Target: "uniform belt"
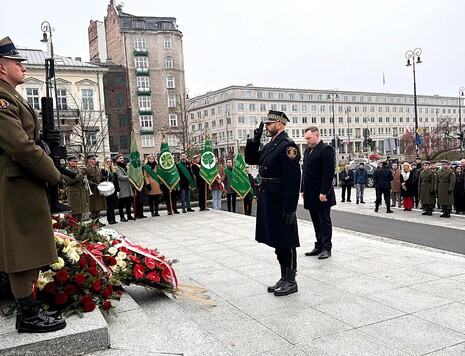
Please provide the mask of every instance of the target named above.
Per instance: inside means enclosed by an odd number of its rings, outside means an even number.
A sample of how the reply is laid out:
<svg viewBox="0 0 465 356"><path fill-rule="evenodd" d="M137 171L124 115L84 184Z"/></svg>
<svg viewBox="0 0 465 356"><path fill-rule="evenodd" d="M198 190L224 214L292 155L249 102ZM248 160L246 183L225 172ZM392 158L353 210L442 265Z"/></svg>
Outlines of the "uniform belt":
<svg viewBox="0 0 465 356"><path fill-rule="evenodd" d="M262 176L261 181L263 183L281 183L281 178L263 178Z"/></svg>

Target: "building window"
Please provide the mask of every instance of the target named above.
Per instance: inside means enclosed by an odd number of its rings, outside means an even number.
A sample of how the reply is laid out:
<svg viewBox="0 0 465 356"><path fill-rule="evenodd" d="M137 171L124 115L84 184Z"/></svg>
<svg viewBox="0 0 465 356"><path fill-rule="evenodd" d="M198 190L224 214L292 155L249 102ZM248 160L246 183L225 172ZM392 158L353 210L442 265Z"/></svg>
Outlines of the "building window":
<svg viewBox="0 0 465 356"><path fill-rule="evenodd" d="M126 135L122 135L121 137L120 135L120 148L123 149L127 149L128 147L128 139Z"/></svg>
<svg viewBox="0 0 465 356"><path fill-rule="evenodd" d="M239 111L243 111L245 110L245 106L244 103L237 103L237 110Z"/></svg>
<svg viewBox="0 0 465 356"><path fill-rule="evenodd" d="M169 36L165 36L164 39L164 48L167 49L171 49L172 47L171 37Z"/></svg>
<svg viewBox="0 0 465 356"><path fill-rule="evenodd" d="M31 88L27 88L26 90L27 100L33 109L40 109L40 103L39 94L39 90L37 89Z"/></svg>
<svg viewBox="0 0 465 356"><path fill-rule="evenodd" d="M243 116L239 116L238 119L238 124L245 124L245 117Z"/></svg>
<svg viewBox="0 0 465 356"><path fill-rule="evenodd" d="M302 112L307 112L308 108L307 110L307 104L302 104L301 109Z"/></svg>
<svg viewBox="0 0 465 356"><path fill-rule="evenodd" d="M134 49L138 51L146 51L146 42L145 38L140 37L136 37L134 40Z"/></svg>
<svg viewBox="0 0 465 356"><path fill-rule="evenodd" d="M292 123L295 124L299 123L298 122L298 117L293 117L292 119Z"/></svg>
<svg viewBox="0 0 465 356"><path fill-rule="evenodd" d="M262 112L266 112L266 104L262 104L261 102L260 107L260 111Z"/></svg>
<svg viewBox="0 0 465 356"><path fill-rule="evenodd" d="M142 110L150 110L151 108L151 101L150 96L140 96L138 97L139 109Z"/></svg>
<svg viewBox="0 0 465 356"><path fill-rule="evenodd" d="M143 56L139 57L135 57L135 65L136 69L141 70L148 69L148 58Z"/></svg>
<svg viewBox="0 0 465 356"><path fill-rule="evenodd" d="M126 115L124 114L119 114L118 117L119 127L122 128L126 127Z"/></svg>
<svg viewBox="0 0 465 356"><path fill-rule="evenodd" d="M257 92L257 98L259 99L263 99L263 92Z"/></svg>
<svg viewBox="0 0 465 356"><path fill-rule="evenodd" d="M114 77L114 80L115 86L122 87L123 85L123 78L119 76L115 76L117 77Z"/></svg>
<svg viewBox="0 0 465 356"><path fill-rule="evenodd" d="M93 91L92 89L81 89L82 105L82 109L85 110L94 110Z"/></svg>
<svg viewBox="0 0 465 356"><path fill-rule="evenodd" d="M85 132L86 138L86 145L91 146L96 145L97 141L97 135L96 131L87 131Z"/></svg>
<svg viewBox="0 0 465 356"><path fill-rule="evenodd" d="M178 125L178 121L177 114L169 114L169 123L170 127L177 127Z"/></svg>
<svg viewBox="0 0 465 356"><path fill-rule="evenodd" d="M174 76L171 75L166 77L167 88L175 88L175 80Z"/></svg>
<svg viewBox="0 0 465 356"><path fill-rule="evenodd" d="M277 111L277 104L270 104L270 109L276 111Z"/></svg>
<svg viewBox="0 0 465 356"><path fill-rule="evenodd" d="M144 147L154 147L154 136L152 135L141 135L141 146Z"/></svg>
<svg viewBox="0 0 465 356"><path fill-rule="evenodd" d="M140 118L140 126L142 131L147 130L145 131L149 131L153 130L153 119L152 115L141 115Z"/></svg>
<svg viewBox="0 0 465 356"><path fill-rule="evenodd" d="M168 57L170 56L166 57L165 58L165 68L173 68L173 61L172 57Z"/></svg>
<svg viewBox="0 0 465 356"><path fill-rule="evenodd" d="M122 93L117 93L116 96L116 105L119 107L124 107L124 94Z"/></svg>
<svg viewBox="0 0 465 356"><path fill-rule="evenodd" d="M287 110L287 104L281 104L281 110L282 112L286 112Z"/></svg>
<svg viewBox="0 0 465 356"><path fill-rule="evenodd" d="M56 94L57 92L57 108L60 110L68 110L67 101L67 91L64 89L57 89Z"/></svg>
<svg viewBox="0 0 465 356"><path fill-rule="evenodd" d="M254 103L249 103L249 111L251 112L255 112L256 110L256 104Z"/></svg>
<svg viewBox="0 0 465 356"><path fill-rule="evenodd" d="M302 117L302 124L307 124L308 122L308 121L307 117Z"/></svg>
<svg viewBox="0 0 465 356"><path fill-rule="evenodd" d="M179 139L175 136L177 135L168 135L168 143L170 147L175 147L179 145Z"/></svg>
<svg viewBox="0 0 465 356"><path fill-rule="evenodd" d="M298 105L296 104L292 104L292 109L291 107L292 112L297 112L298 110Z"/></svg>
<svg viewBox="0 0 465 356"><path fill-rule="evenodd" d="M173 108L171 107L176 107L176 100L175 96L169 96L168 99L168 107Z"/></svg>
<svg viewBox="0 0 465 356"><path fill-rule="evenodd" d="M137 89L140 91L148 91L150 86L149 83L149 78L147 77L137 77Z"/></svg>

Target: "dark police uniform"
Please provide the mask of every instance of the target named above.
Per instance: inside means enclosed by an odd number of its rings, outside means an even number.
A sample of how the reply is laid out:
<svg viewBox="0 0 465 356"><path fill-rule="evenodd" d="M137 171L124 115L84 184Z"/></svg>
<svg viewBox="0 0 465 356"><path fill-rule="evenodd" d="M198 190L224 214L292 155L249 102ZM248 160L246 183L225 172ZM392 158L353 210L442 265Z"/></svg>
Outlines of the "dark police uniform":
<svg viewBox="0 0 465 356"><path fill-rule="evenodd" d="M283 218L283 213L294 213L298 205L301 173L299 161L301 157L299 150L294 142L285 132L282 132L260 150L260 143L249 138L245 150L245 157L246 163L260 166L259 173L261 180L258 192L257 217L256 224L256 241L275 248L278 260L281 266L282 278L287 268L295 271L297 266L296 257L296 247L300 246L296 219L288 227ZM267 122L278 121L269 119L277 113L270 111ZM276 112L285 116L285 114Z"/></svg>

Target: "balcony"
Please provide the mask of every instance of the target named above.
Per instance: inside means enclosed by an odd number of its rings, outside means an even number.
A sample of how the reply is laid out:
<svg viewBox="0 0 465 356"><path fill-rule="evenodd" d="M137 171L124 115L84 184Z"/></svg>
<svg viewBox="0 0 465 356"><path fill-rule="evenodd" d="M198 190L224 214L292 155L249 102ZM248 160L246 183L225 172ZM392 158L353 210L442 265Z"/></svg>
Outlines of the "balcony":
<svg viewBox="0 0 465 356"><path fill-rule="evenodd" d="M136 76L149 76L149 68L136 68L135 70Z"/></svg>
<svg viewBox="0 0 465 356"><path fill-rule="evenodd" d="M150 108L139 108L139 114L142 115L151 115L153 114L153 110Z"/></svg>
<svg viewBox="0 0 465 356"><path fill-rule="evenodd" d="M140 96L149 96L151 95L151 91L150 88L148 88L138 87L137 90L137 94Z"/></svg>
<svg viewBox="0 0 465 356"><path fill-rule="evenodd" d="M148 53L147 49L134 49L133 53L135 57L140 56L147 56L148 54Z"/></svg>
<svg viewBox="0 0 465 356"><path fill-rule="evenodd" d="M141 127L140 130L140 134L143 135L152 135L154 134L154 130L153 126L149 126L151 127Z"/></svg>

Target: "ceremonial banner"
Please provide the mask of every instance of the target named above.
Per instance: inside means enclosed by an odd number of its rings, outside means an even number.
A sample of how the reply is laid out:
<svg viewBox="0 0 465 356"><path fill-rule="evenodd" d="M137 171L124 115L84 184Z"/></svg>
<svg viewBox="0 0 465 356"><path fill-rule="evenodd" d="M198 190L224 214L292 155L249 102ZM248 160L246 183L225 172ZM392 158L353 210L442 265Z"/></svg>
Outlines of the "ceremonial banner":
<svg viewBox="0 0 465 356"><path fill-rule="evenodd" d="M135 138L134 133L134 129L131 132L131 142L130 159L128 171L129 180L138 191L141 191L144 185L144 179L142 169L142 165L138 148Z"/></svg>
<svg viewBox="0 0 465 356"><path fill-rule="evenodd" d="M194 189L195 187L195 182L191 174L187 169L185 165L180 161L176 163L176 165L181 173L189 180L189 185L190 189Z"/></svg>
<svg viewBox="0 0 465 356"><path fill-rule="evenodd" d="M245 168L245 164L242 156L239 151L237 156L232 174L231 184L231 188L243 199L250 191L251 187L248 175Z"/></svg>
<svg viewBox="0 0 465 356"><path fill-rule="evenodd" d="M161 144L160 151L157 174L160 180L167 186L170 191L176 188L178 188L179 184L180 177L168 144L166 141L165 135L163 135L163 139Z"/></svg>
<svg viewBox="0 0 465 356"><path fill-rule="evenodd" d="M218 174L218 167L215 158L210 140L206 138L204 149L201 157L200 166L201 164L200 171L200 176L210 185L213 183Z"/></svg>

